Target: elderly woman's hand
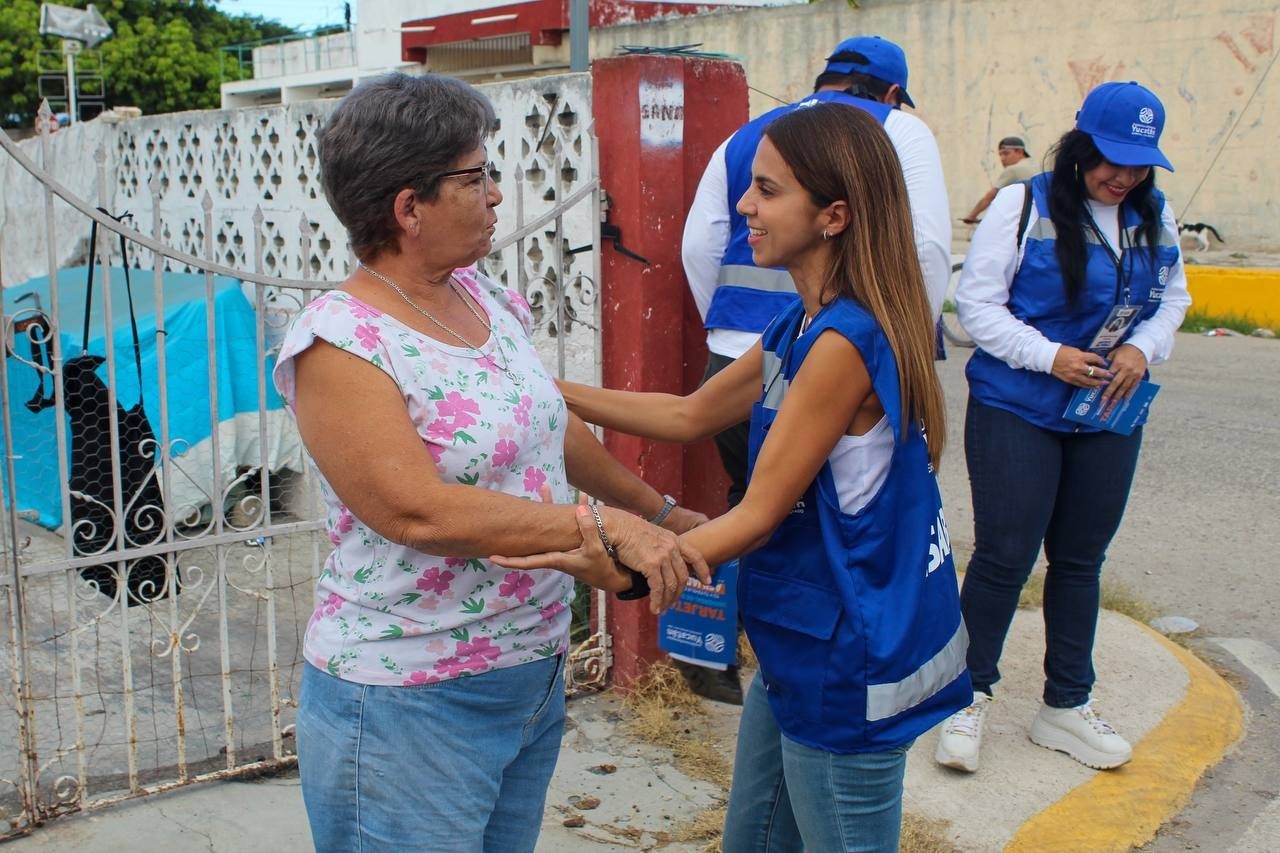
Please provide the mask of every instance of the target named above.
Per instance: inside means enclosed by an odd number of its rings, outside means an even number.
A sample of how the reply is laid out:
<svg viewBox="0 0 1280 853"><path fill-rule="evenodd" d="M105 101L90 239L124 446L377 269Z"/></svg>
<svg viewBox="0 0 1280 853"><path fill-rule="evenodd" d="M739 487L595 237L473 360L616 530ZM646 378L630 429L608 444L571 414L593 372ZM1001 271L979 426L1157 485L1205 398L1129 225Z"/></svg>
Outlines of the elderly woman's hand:
<svg viewBox="0 0 1280 853"><path fill-rule="evenodd" d="M644 576L650 588L650 609L656 615L668 607L683 593L690 566L703 583L711 583L711 573L705 561L696 549L678 539L674 533L655 526L633 515L609 507L600 507L601 518L611 543L617 550L619 562ZM580 547L571 551L547 552L520 557L490 556L490 561L499 566L519 570L549 568L562 571L591 586L615 593L625 592L632 587L633 577L607 556L592 513L585 503L579 503L576 519L584 541ZM551 502L549 489L544 488L541 497L544 502Z"/></svg>
<svg viewBox="0 0 1280 853"><path fill-rule="evenodd" d="M1061 343L1054 359L1051 372L1055 377L1071 385L1084 388L1091 388L1103 385L1112 379L1112 373L1108 370L1106 361L1102 356Z"/></svg>
<svg viewBox="0 0 1280 853"><path fill-rule="evenodd" d="M590 586L614 593L626 592L632 587L633 577L619 566L607 553L599 536L593 515L586 503L587 497L584 493L576 509L576 520L583 540L580 547L569 551L547 552L520 557L491 556L489 560L499 566L516 570L555 569L561 571ZM551 502L548 492L542 494L544 502Z"/></svg>
<svg viewBox="0 0 1280 853"><path fill-rule="evenodd" d="M710 583L711 573L704 559L693 547L680 541L675 534L628 513L611 508L602 508L602 517L605 521L607 534L617 550L619 561L624 565L644 575L650 587L650 603L652 612L659 613L675 602L683 591L691 568L696 576L705 583Z"/></svg>

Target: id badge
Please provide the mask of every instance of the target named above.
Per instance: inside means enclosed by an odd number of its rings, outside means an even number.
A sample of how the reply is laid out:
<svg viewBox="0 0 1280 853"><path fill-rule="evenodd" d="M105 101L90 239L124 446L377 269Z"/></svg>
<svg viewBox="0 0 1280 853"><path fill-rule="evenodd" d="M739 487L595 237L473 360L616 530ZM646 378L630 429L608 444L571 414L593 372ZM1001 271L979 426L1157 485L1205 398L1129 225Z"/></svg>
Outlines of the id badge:
<svg viewBox="0 0 1280 853"><path fill-rule="evenodd" d="M1108 316L1088 347L1089 351L1100 355L1104 355L1111 351L1123 339L1141 311L1141 307L1121 304L1113 306Z"/></svg>

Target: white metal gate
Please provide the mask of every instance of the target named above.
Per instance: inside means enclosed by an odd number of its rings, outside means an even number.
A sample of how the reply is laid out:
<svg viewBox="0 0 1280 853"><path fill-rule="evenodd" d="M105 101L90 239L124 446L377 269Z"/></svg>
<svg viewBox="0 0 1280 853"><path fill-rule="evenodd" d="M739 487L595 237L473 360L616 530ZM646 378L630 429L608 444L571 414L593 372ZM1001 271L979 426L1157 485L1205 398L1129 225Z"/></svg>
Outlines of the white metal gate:
<svg viewBox="0 0 1280 853"><path fill-rule="evenodd" d="M39 183L41 202L29 214L45 220L49 278L40 304L6 289L3 318L4 362L0 377L5 512L0 520L2 652L10 724L0 724L0 835L24 832L57 815L206 780L275 770L295 761L291 739L303 631L313 608L313 581L329 547L309 465L270 385L270 367L285 326L300 307L331 284L310 280L313 264L301 263L301 279L272 277L269 240L281 238L258 208L251 219L252 273L218 262L230 256L208 191L200 197L201 217L183 223L183 251L168 244L174 234L160 207L163 175L150 177L149 235L85 202L57 180L48 137L42 137L37 163L0 132L3 152ZM592 379L599 372L599 185L593 139L586 127L587 151L575 159L543 131L535 154L507 152L514 179L502 213L517 224L484 263L489 274L518 286L534 306L541 352L560 374L587 358ZM103 328L88 349L103 365L83 361L86 272L59 267L60 242L80 236L57 233L68 207L97 235L83 254L97 275L89 313ZM569 691L603 683L610 661L602 595L592 629L571 655ZM527 217L529 180L521 158L556 174L584 165L591 174ZM570 245L563 217L588 205L590 230L582 246ZM95 428L106 449L95 467L73 452ZM129 303L150 303L135 355ZM113 199L105 154L99 149L96 166L99 199ZM315 226L300 213L301 258L311 258ZM150 437L131 432L138 411L153 413ZM557 106L548 98L528 112L552 124ZM591 250L589 272L573 255ZM551 255L531 273L528 257ZM593 343L580 350L583 329ZM127 269L132 295L121 287Z"/></svg>

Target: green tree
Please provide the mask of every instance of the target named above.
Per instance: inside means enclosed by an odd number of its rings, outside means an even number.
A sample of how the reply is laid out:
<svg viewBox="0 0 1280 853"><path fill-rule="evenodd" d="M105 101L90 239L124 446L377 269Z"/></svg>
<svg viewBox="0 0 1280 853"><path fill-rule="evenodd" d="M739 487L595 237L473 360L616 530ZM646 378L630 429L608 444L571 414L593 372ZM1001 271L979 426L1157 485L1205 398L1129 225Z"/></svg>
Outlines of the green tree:
<svg viewBox="0 0 1280 853"><path fill-rule="evenodd" d="M116 33L100 45L107 105L138 105L146 114L218 107L223 46L293 34L294 29L255 16L227 15L210 0L97 0L96 6ZM38 51L60 49L59 39L38 35L39 0L4 0L0 5L0 125L30 125L38 108ZM64 5L84 6L87 0L63 0Z"/></svg>
<svg viewBox="0 0 1280 853"><path fill-rule="evenodd" d="M37 61L42 39L38 34L39 6L37 0L13 0L0 6L0 125L13 126L26 116L29 125L38 108Z"/></svg>

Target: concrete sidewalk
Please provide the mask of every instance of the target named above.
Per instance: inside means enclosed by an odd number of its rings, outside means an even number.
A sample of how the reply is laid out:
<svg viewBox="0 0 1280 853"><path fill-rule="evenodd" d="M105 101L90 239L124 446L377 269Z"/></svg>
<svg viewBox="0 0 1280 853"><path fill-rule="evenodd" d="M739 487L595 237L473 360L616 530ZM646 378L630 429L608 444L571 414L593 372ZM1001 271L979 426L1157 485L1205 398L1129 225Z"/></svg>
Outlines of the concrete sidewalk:
<svg viewBox="0 0 1280 853"><path fill-rule="evenodd" d="M1126 850L1145 841L1182 806L1197 780L1238 739L1243 719L1234 691L1197 658L1127 617L1105 612L1098 628L1096 667L1101 676L1094 695L1103 712L1135 745L1135 760L1117 771L1099 773L1030 743L1025 734L1040 700L1043 633L1040 611L1018 611L1002 661L1005 670L998 701L989 714L981 769L970 776L934 765L935 732L922 737L909 756L905 810L963 851L1030 850ZM616 697L605 693L572 701L559 764L549 795L538 851L703 850L706 841L675 841L701 812L725 803L726 790L680 773L671 754L620 733L626 711ZM179 851L308 850L311 846L296 775L256 781L210 783L56 821L7 846L9 851ZM705 702L706 715L692 715L688 724L731 757L738 709Z"/></svg>

